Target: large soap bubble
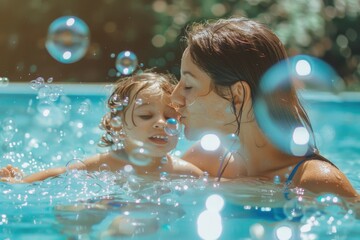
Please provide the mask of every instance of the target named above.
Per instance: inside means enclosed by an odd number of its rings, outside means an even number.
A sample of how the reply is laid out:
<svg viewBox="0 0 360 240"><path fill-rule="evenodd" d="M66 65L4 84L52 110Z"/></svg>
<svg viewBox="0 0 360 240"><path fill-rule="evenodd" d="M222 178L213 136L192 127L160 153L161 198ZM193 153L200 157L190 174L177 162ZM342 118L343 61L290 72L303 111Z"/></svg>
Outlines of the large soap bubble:
<svg viewBox="0 0 360 240"><path fill-rule="evenodd" d="M59 62L67 64L76 62L80 60L85 54L88 48L89 44L89 29L86 23L82 20L74 16L64 16L55 20L51 23L49 27L48 32L46 43L46 47L50 55Z"/></svg>
<svg viewBox="0 0 360 240"><path fill-rule="evenodd" d="M316 150L315 141L311 127L306 121L307 116L299 116L299 108L294 106L298 100L295 96L310 92L316 95L321 93L335 94L343 90L344 85L342 80L328 64L317 58L305 55L298 55L283 61L282 61L270 68L262 77L260 81L259 88L254 105L255 116L259 125L265 134L272 142L276 146L285 152L297 156L305 156L310 155Z"/></svg>

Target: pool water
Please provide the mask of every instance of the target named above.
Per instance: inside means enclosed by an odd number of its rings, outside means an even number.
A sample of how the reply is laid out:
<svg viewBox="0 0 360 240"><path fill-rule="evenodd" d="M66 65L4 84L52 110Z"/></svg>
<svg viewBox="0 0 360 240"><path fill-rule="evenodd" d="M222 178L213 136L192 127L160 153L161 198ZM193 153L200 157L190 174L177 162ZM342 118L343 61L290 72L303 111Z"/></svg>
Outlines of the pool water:
<svg viewBox="0 0 360 240"><path fill-rule="evenodd" d="M301 189L292 189L292 201L284 200L282 186L257 179L252 179L215 183L209 180L206 175L198 179L186 176L152 175L141 177L125 171L110 173L105 165L97 172L92 173L70 170L59 177L31 184L11 184L0 182L0 239L116 239L120 237L124 239L316 239L358 239L360 222L356 217L354 205L336 196L329 194L315 195L305 192ZM1 166L11 164L20 168L27 174L57 166L63 166L83 158L107 150L96 145L102 133L98 126L101 118L106 111L105 104L110 88L106 85L57 85L51 82L45 92L31 88L29 84L11 84L0 89L0 146ZM345 93L335 96L330 94L310 93L305 97L305 104L313 124L319 148L323 155L332 160L348 177L355 188L360 192L360 175L357 171L360 166L359 122L360 118L360 94ZM191 143L181 139L178 147L174 153L182 153Z"/></svg>

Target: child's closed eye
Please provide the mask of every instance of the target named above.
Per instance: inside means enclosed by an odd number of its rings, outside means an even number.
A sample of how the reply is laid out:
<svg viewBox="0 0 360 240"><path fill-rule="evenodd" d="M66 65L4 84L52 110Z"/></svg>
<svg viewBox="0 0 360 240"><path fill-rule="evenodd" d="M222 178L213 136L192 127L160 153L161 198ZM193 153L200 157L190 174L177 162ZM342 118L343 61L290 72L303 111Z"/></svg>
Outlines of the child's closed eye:
<svg viewBox="0 0 360 240"><path fill-rule="evenodd" d="M139 115L138 117L144 120L148 120L152 118L152 115Z"/></svg>

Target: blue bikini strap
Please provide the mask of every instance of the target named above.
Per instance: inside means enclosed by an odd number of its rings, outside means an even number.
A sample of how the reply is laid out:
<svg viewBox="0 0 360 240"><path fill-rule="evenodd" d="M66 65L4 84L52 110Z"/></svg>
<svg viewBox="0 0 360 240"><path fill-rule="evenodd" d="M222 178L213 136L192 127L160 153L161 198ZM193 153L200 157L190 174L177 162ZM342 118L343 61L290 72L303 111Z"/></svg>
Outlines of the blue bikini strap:
<svg viewBox="0 0 360 240"><path fill-rule="evenodd" d="M297 170L301 164L305 162L307 160L311 160L307 158L306 158L302 160L296 164L289 176L285 183L287 185L289 185L291 182L294 176L297 171Z"/></svg>
<svg viewBox="0 0 360 240"><path fill-rule="evenodd" d="M292 180L294 176L297 171L298 167L307 160L309 160L309 158L306 158L297 163L290 174L285 183L284 190L283 189L284 198L287 200L291 200L291 198L289 196L290 193L289 186L290 185Z"/></svg>

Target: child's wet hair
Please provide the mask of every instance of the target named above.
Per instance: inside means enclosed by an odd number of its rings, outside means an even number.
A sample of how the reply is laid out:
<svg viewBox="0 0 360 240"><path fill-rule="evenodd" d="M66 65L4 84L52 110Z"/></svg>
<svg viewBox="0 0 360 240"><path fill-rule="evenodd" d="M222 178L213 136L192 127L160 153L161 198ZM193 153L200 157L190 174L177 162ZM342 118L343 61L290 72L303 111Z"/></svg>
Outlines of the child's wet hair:
<svg viewBox="0 0 360 240"><path fill-rule="evenodd" d="M152 96L157 95L171 95L176 83L176 79L171 73L158 73L151 70L145 70L145 71L121 78L115 83L114 89L107 102L107 106L109 110L103 117L99 127L107 132L102 137L99 145L104 147L113 145L119 141L119 138L123 138L121 128L123 127L114 127L114 124L110 124L116 117L122 121L124 120L120 116L120 112L124 116L132 103L137 100L139 93L145 90L152 91Z"/></svg>

